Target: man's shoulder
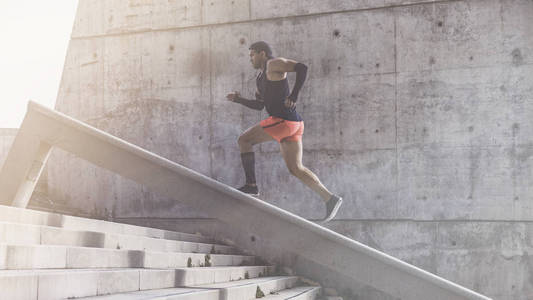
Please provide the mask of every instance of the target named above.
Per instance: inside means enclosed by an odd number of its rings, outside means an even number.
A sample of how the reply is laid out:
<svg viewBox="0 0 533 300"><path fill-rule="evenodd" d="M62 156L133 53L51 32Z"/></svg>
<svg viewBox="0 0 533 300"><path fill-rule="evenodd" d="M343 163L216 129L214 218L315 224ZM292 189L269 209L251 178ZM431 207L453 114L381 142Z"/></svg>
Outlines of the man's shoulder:
<svg viewBox="0 0 533 300"><path fill-rule="evenodd" d="M276 64L284 63L288 60L286 58L282 57L274 57L276 58L272 58L267 61L267 65Z"/></svg>
<svg viewBox="0 0 533 300"><path fill-rule="evenodd" d="M271 58L267 63L267 70L270 72L277 72L281 73L286 72L288 71L284 69L288 68L286 67L287 63L289 60L285 58L281 57Z"/></svg>

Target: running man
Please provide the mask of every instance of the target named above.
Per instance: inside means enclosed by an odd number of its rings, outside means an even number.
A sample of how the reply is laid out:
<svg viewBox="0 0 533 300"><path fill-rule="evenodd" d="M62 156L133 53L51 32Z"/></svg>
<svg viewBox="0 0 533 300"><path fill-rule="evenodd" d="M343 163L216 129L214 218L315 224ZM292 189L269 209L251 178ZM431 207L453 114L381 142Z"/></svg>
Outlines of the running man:
<svg viewBox="0 0 533 300"><path fill-rule="evenodd" d="M238 139L246 180L246 184L238 190L255 196L259 195L255 177L255 158L253 150L253 146L260 143L276 140L280 143L280 151L290 172L307 186L320 195L326 206L326 215L322 222L327 222L334 218L342 202L342 198L333 194L322 184L317 176L302 164L302 137L304 130L304 123L300 115L296 112L295 107L299 92L306 78L307 72L307 66L292 60L279 57L274 59L270 46L262 40L250 45L250 58L254 69L260 69L261 73L256 78L257 90L255 94L256 100L242 98L238 91L227 95L228 100L256 110L266 108L269 117L244 132ZM289 94L289 86L287 78L287 72L296 72L296 81L291 92Z"/></svg>

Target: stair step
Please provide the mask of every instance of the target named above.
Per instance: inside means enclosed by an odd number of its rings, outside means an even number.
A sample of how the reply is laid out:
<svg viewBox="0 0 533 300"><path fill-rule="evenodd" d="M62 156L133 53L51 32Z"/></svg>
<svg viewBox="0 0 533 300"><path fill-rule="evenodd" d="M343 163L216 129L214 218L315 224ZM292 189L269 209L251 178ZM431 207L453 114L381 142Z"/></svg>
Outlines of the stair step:
<svg viewBox="0 0 533 300"><path fill-rule="evenodd" d="M130 235L98 232L73 230L48 226L0 222L0 243L5 244L28 245L58 245L82 247L109 248L108 249L146 250L168 252L198 253L229 254L239 254L238 250L231 246L164 239Z"/></svg>
<svg viewBox="0 0 533 300"><path fill-rule="evenodd" d="M254 278L274 272L274 266L244 266L242 267L214 267L186 268L176 269L176 274L182 279L177 281L178 286L193 286L213 283L217 283Z"/></svg>
<svg viewBox="0 0 533 300"><path fill-rule="evenodd" d="M64 268L172 268L187 267L189 258L191 259L191 265L197 267L205 264L207 254L146 251L134 250L122 250L81 247L57 246L38 245L34 246L30 245L0 245L0 269L41 269ZM212 266L230 266L253 265L255 262L255 256L227 255L209 254L208 259Z"/></svg>
<svg viewBox="0 0 533 300"><path fill-rule="evenodd" d="M112 222L101 220L91 219L45 212L2 205L0 205L0 221L4 222L35 225L40 225L63 228L73 230L77 230L101 232L128 235L142 236L162 239L184 241L206 243L214 243L213 239L196 234L183 233L159 229Z"/></svg>
<svg viewBox="0 0 533 300"><path fill-rule="evenodd" d="M188 288L172 288L170 289L162 289L141 291L133 292L102 296L84 297L75 299L94 300L147 300L151 299L164 300L219 300L219 290L208 290Z"/></svg>
<svg viewBox="0 0 533 300"><path fill-rule="evenodd" d="M146 299L166 299L187 300L192 299L196 300L200 299L205 300L247 300L256 298L256 292L258 285L264 293L276 292L284 289L293 287L299 279L296 277L263 277L259 278L206 285L194 287L166 289L153 290L124 293L102 296L88 297L83 299L99 300Z"/></svg>
<svg viewBox="0 0 533 300"><path fill-rule="evenodd" d="M275 277L263 277L245 280L204 285L194 286L200 288L213 288L220 289L221 293L220 299L228 300L239 299L247 300L248 299L255 299L258 286L265 295L266 295L272 292L276 292L293 287L298 283L298 277L292 276L279 276Z"/></svg>
<svg viewBox="0 0 533 300"><path fill-rule="evenodd" d="M286 299L295 300L312 300L316 299L319 295L322 287L314 286L301 286L281 291L274 294L266 294L265 292L265 297L261 298L267 300L288 300Z"/></svg>
<svg viewBox="0 0 533 300"><path fill-rule="evenodd" d="M6 270L0 271L0 299L57 299L103 295L151 289L158 289L187 286L224 282L246 279L246 274L251 278L257 278L261 274L270 273L275 269L271 266L241 266L239 267L215 267L193 268L161 269L89 269L25 270Z"/></svg>

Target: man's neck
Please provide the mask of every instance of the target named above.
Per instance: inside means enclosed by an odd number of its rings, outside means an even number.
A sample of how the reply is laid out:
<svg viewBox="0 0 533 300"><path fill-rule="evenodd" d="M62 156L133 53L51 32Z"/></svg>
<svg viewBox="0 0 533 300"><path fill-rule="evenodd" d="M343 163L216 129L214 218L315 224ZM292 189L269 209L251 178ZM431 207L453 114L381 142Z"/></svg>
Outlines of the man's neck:
<svg viewBox="0 0 533 300"><path fill-rule="evenodd" d="M268 57L262 62L261 67L262 71L264 72L266 69L266 65L269 59L270 61L271 57Z"/></svg>

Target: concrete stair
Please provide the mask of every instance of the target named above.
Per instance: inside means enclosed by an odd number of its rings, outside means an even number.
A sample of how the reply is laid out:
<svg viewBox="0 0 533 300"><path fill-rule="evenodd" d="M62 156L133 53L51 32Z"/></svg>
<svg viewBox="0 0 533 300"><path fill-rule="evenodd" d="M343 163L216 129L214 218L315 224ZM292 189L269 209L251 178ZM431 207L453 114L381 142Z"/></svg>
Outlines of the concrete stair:
<svg viewBox="0 0 533 300"><path fill-rule="evenodd" d="M284 299L299 300L307 300L316 299L320 292L320 287L306 286L302 286L294 288L285 290L267 296L263 299L280 300Z"/></svg>
<svg viewBox="0 0 533 300"><path fill-rule="evenodd" d="M179 300L192 299L212 300L251 299L256 299L260 298L267 299L280 299L309 300L316 299L320 291L320 287L306 286L296 286L298 283L298 277L268 277L220 284L200 286L191 288L184 288L162 289L124 293L105 296L88 297L84 299L120 300L127 299L175 299Z"/></svg>
<svg viewBox="0 0 533 300"><path fill-rule="evenodd" d="M207 259L211 266L227 266L254 265L256 257L241 255L230 255L195 253L165 252L134 250L118 250L97 248L62 246L30 245L0 245L0 270L31 269L69 268L174 268L187 267L189 263L193 266L205 265Z"/></svg>
<svg viewBox="0 0 533 300"><path fill-rule="evenodd" d="M170 251L200 253L229 254L235 254L239 251L232 247L228 246L204 243L192 242L161 238L155 238L136 235L118 234L106 232L74 230L49 226L39 225L32 225L17 223L10 223L0 222L0 243L5 244L28 245L59 245L79 247L91 247L113 249L145 250L158 251Z"/></svg>
<svg viewBox="0 0 533 300"><path fill-rule="evenodd" d="M253 256L243 254L239 249L218 243L210 238L195 234L183 233L55 214L0 205L0 299L74 299L78 298L99 299L223 299L234 300L262 298L267 299L317 299L321 287L301 285L297 276L275 276L275 267L265 264L258 264L260 260Z"/></svg>
<svg viewBox="0 0 533 300"><path fill-rule="evenodd" d="M15 207L0 205L1 222L34 225L43 225L73 230L77 230L103 232L110 234L120 234L171 240L208 243L213 242L211 238L199 235L169 231L126 224L116 223L101 220L97 220L77 217L33 210L23 209Z"/></svg>

